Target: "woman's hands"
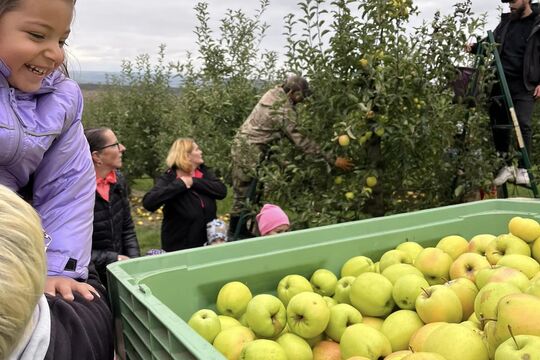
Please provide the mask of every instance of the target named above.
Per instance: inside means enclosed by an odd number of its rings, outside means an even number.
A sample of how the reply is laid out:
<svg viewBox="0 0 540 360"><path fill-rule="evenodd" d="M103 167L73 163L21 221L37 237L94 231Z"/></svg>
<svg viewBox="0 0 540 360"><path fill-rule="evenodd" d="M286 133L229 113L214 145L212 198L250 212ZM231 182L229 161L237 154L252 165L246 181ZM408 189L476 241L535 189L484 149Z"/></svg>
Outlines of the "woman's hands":
<svg viewBox="0 0 540 360"><path fill-rule="evenodd" d="M177 177L183 181L188 189L193 185L193 180L192 175L185 172L179 169L176 170Z"/></svg>
<svg viewBox="0 0 540 360"><path fill-rule="evenodd" d="M73 301L74 297L73 292L76 292L82 295L86 300L90 301L94 300L94 296L100 297L95 288L92 286L84 282L79 282L71 278L60 276L47 276L44 292L52 296L60 295L67 301Z"/></svg>

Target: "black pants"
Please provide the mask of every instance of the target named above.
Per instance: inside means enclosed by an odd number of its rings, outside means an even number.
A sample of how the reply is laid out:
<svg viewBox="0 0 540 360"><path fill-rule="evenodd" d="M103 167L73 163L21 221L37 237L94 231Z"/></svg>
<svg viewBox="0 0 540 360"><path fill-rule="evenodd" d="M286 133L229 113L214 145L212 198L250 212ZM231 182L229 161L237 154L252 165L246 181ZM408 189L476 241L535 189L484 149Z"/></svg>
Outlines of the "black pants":
<svg viewBox="0 0 540 360"><path fill-rule="evenodd" d="M490 102L489 112L494 142L496 151L500 153L508 153L510 150L511 136L515 136L513 128L509 129L505 129L497 128L498 125L512 125L512 121L509 112L503 99L497 99ZM512 94L512 100L527 152L530 159L532 152L532 117L535 101L531 93L523 93ZM502 93L499 86L495 85L492 92L492 96L496 96ZM525 167L521 158L518 167Z"/></svg>

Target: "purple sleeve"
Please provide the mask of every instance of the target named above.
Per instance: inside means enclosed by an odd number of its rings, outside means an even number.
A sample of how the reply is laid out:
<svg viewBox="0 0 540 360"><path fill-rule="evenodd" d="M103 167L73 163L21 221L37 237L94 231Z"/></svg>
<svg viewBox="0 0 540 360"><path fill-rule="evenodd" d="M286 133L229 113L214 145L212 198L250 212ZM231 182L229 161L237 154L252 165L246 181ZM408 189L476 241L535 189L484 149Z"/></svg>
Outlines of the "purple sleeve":
<svg viewBox="0 0 540 360"><path fill-rule="evenodd" d="M78 97L73 96L73 110L66 114L67 125L45 154L42 161L34 174L35 175L33 204L41 217L44 229L53 238L47 251L48 275L53 276L64 276L75 278L86 279L88 275L88 266L91 254L91 250L93 219L93 211L95 199L95 173L88 144L84 135L81 121L82 111L82 95L79 88L75 86L78 92Z"/></svg>

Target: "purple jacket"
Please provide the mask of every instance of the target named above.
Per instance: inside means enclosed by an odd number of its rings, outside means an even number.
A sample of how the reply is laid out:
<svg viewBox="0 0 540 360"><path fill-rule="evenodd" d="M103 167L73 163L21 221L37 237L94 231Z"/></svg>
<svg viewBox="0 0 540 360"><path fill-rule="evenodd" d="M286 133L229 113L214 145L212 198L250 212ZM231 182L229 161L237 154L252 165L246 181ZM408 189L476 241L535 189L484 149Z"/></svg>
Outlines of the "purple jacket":
<svg viewBox="0 0 540 360"><path fill-rule="evenodd" d="M34 93L24 93L10 87L7 81L10 71L5 64L0 62L0 183L17 192L27 184L33 175L32 204L41 217L44 230L51 236L52 240L47 251L48 275L58 275L86 279L88 275L87 267L90 260L94 203L95 199L95 173L88 145L84 135L81 120L83 103L80 89L75 82L67 78L58 70L44 79L41 89Z"/></svg>

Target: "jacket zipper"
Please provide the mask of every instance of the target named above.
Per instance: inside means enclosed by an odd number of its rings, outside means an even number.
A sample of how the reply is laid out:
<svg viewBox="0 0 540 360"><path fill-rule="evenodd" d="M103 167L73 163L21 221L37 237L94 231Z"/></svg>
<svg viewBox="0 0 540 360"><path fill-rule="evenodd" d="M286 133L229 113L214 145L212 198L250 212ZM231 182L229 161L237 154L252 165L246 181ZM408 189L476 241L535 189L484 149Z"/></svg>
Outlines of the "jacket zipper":
<svg viewBox="0 0 540 360"><path fill-rule="evenodd" d="M193 193L198 199L202 208L204 209L205 207L204 201L202 199L195 191L192 191Z"/></svg>
<svg viewBox="0 0 540 360"><path fill-rule="evenodd" d="M14 96L13 93L14 92L13 88L9 88L9 94L8 99L9 103L9 107L17 121L16 123L15 130L16 142L17 144L14 152L12 158L7 161L7 165L11 165L16 162L17 158L17 153L18 155L21 146L24 124L21 118L14 107L12 101Z"/></svg>

